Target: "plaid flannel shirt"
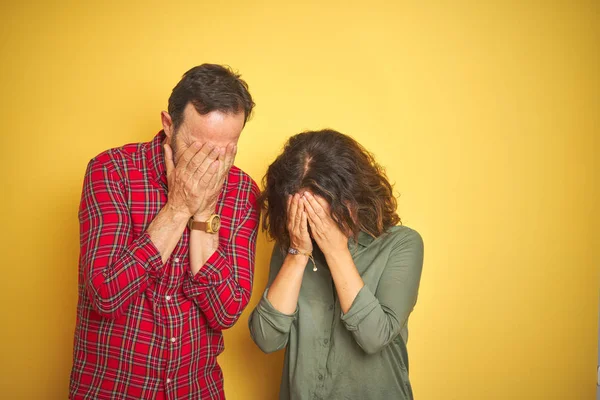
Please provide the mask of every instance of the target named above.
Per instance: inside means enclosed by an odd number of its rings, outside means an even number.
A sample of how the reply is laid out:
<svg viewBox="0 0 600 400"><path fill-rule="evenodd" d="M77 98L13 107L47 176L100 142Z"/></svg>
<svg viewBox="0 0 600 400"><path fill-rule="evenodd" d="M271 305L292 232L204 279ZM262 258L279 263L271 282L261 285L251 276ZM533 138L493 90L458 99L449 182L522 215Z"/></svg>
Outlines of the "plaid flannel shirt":
<svg viewBox="0 0 600 400"><path fill-rule="evenodd" d="M224 399L222 373L216 358L224 350L221 330L232 326L247 305L251 294L259 213L257 202L259 190L255 182L237 167L231 168L218 201L217 211L222 219L218 249L195 276L191 272L189 262L189 232L187 228L165 265L145 230L167 201L167 184L162 145L165 135L161 131L151 142L127 145L107 151L90 160L85 177L79 213L80 228L79 295L69 398L77 399Z"/></svg>

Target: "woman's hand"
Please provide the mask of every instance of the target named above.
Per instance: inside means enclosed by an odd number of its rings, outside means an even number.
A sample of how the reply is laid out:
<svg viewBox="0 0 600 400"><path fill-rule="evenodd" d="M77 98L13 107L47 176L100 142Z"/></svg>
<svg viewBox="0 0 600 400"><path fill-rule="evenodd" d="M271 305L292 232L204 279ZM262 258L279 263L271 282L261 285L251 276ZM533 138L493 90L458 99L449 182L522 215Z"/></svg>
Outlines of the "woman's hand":
<svg viewBox="0 0 600 400"><path fill-rule="evenodd" d="M295 249L303 253L312 253L313 247L311 239L308 230L307 213L303 203L299 194L296 194L288 197L287 216L287 226L290 238L290 247Z"/></svg>
<svg viewBox="0 0 600 400"><path fill-rule="evenodd" d="M325 255L333 254L339 251L348 251L348 237L338 226L331 216L330 207L326 200L318 196L315 196L308 192L304 192L302 202L306 211L311 229L312 235L318 246Z"/></svg>

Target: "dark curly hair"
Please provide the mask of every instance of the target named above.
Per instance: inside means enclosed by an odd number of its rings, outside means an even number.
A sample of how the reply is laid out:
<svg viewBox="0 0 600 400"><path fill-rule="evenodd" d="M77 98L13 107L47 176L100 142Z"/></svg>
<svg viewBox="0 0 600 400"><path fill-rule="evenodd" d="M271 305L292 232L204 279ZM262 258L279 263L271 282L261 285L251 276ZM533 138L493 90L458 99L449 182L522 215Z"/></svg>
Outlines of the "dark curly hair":
<svg viewBox="0 0 600 400"><path fill-rule="evenodd" d="M290 240L287 228L287 197L307 188L322 197L330 204L332 217L342 230L351 234L356 238L361 230L374 237L380 236L391 227L400 223L400 219L396 212L397 202L384 170L375 160L372 154L351 137L333 130L325 130L304 132L291 137L285 145L282 153L269 167L263 181L264 190L259 200L263 211L263 229L284 248L288 247Z"/></svg>

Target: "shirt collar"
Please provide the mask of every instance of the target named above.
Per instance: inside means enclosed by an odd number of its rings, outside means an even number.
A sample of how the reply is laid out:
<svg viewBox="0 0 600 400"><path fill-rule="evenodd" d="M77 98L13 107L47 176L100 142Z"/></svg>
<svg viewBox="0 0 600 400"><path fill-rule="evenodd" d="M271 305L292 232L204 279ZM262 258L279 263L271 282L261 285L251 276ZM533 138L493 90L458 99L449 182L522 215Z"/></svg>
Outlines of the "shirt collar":
<svg viewBox="0 0 600 400"><path fill-rule="evenodd" d="M348 240L348 247L352 254L354 254L359 251L367 247L373 242L374 238L362 230L358 235L356 241L352 236Z"/></svg>
<svg viewBox="0 0 600 400"><path fill-rule="evenodd" d="M374 238L365 232L364 231L360 231L358 237L358 242L360 246L366 247L373 242Z"/></svg>
<svg viewBox="0 0 600 400"><path fill-rule="evenodd" d="M148 145L146 151L146 162L152 178L161 184L166 190L167 184L166 169L165 162L163 144L166 138L166 136L163 130L161 130Z"/></svg>

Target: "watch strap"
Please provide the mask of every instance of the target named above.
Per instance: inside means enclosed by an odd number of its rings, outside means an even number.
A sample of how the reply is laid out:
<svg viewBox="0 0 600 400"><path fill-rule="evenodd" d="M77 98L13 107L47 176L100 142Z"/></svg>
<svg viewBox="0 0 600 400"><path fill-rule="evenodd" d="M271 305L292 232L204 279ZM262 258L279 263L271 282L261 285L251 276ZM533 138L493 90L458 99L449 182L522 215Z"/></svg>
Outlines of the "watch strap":
<svg viewBox="0 0 600 400"><path fill-rule="evenodd" d="M188 227L192 230L198 230L206 232L208 227L208 222L198 221L196 221L192 219L190 219L188 225Z"/></svg>

